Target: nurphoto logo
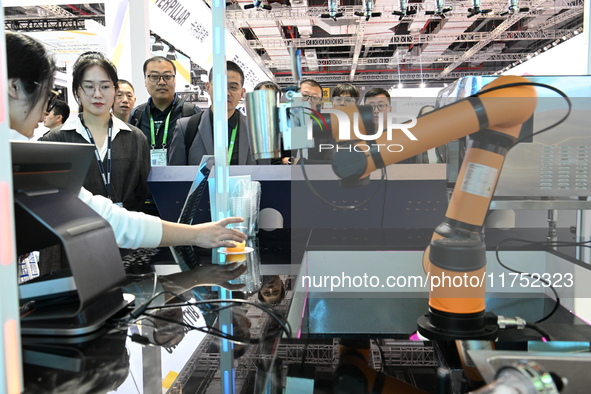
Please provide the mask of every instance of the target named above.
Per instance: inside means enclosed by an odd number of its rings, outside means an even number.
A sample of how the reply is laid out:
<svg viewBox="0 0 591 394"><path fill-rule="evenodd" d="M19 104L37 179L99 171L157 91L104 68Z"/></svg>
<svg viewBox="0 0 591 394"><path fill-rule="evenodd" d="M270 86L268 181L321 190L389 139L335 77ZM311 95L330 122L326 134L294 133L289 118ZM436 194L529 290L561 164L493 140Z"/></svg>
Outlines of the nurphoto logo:
<svg viewBox="0 0 591 394"><path fill-rule="evenodd" d="M414 141L418 140L410 129L417 124L417 119L415 116L390 112L381 112L375 115L375 125L386 125L385 129L381 127L375 127L376 132L372 134L365 134L360 127L362 123L359 111L354 111L352 120L350 115L336 108L324 108L319 111L309 110L308 115L308 138L313 139L314 122L321 131L328 131L332 132L333 126L329 127L324 115L333 115L337 118L338 133L336 137L340 141L368 141L365 143L358 143L345 145L331 144L319 144L319 150L344 150L362 152L367 152L371 149L384 150L391 152L402 152L404 149L403 145L396 143L368 143L371 141L376 141L385 135L387 141L392 141L395 133L403 133L409 140Z"/></svg>

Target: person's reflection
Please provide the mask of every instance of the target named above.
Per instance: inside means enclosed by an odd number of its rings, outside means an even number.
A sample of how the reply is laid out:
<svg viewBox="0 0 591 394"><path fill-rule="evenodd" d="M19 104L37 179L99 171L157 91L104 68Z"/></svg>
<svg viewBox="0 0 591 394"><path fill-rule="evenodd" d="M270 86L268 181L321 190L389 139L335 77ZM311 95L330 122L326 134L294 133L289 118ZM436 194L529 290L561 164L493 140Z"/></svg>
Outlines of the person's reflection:
<svg viewBox="0 0 591 394"><path fill-rule="evenodd" d="M166 275L161 275L157 277L156 288L154 285L154 278L150 275L140 275L147 278L137 281L131 282L124 286L124 292L132 294L136 297L135 302L136 306L149 301L151 306L157 306L174 299L176 295L181 295L189 291L199 287L212 286L220 286L232 291L236 291L243 288L245 284L233 284L229 282L243 274L248 269L245 265L238 262L224 265L210 264L205 264L194 268L190 270ZM158 299L150 301L155 294L164 292L165 294Z"/></svg>
<svg viewBox="0 0 591 394"><path fill-rule="evenodd" d="M233 335L238 340L246 344L233 343L233 355L234 359L242 357L248 349L249 345L247 344L251 339L250 329L252 324L245 311L240 308L234 308L232 311L232 317ZM212 351L219 352L220 347L219 343L214 342ZM216 328L219 328L219 319L216 323Z"/></svg>
<svg viewBox="0 0 591 394"><path fill-rule="evenodd" d="M175 307L173 308L166 308L155 313L156 316L153 321L154 326L153 331L153 343L166 349L167 353L171 353L182 340L188 330L182 324L184 321L183 311L181 307Z"/></svg>
<svg viewBox="0 0 591 394"><path fill-rule="evenodd" d="M235 309L232 314L233 328L233 335L238 338L242 342L249 342L251 338L250 328L252 324L249 318L247 317L245 312L240 309ZM248 348L248 345L238 344L234 344L234 358L238 358L245 354Z"/></svg>
<svg viewBox="0 0 591 394"><path fill-rule="evenodd" d="M261 289L258 293L258 298L260 302L273 305L279 304L285 297L285 292L286 292L284 284L281 279L277 274L273 276L263 276L263 285Z"/></svg>
<svg viewBox="0 0 591 394"><path fill-rule="evenodd" d="M183 303L198 295L197 290L202 289L207 293L210 286L220 286L233 291L241 289L245 284L232 284L228 281L235 279L244 273L247 267L239 262L224 265L208 264L196 267L188 271L158 276L156 280L150 275L145 279L129 283L124 287L124 292L133 294L135 298L135 306L146 305L153 307L163 306L162 309L146 313L151 329L140 335L147 336L147 342L163 347L169 354L173 351L190 329L189 325L194 325L199 318L198 309L190 306L166 308L165 303ZM207 313L208 305L203 305L202 313L207 325L213 324L215 320L214 314ZM155 294L160 294L155 298Z"/></svg>

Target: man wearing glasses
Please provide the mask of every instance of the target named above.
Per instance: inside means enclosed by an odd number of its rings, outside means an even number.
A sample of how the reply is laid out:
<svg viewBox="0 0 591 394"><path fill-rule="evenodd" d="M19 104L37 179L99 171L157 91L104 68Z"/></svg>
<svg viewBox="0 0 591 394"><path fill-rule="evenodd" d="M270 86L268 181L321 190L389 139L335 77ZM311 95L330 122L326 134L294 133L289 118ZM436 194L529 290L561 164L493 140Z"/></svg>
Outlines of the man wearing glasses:
<svg viewBox="0 0 591 394"><path fill-rule="evenodd" d="M376 129L380 129L384 130L386 127L387 117L387 113L392 112L391 101L390 95L388 91L382 88L375 88L368 90L364 97L364 105L371 105L373 108L374 122ZM416 161L415 156L401 161L397 163L402 164L406 164L415 163ZM380 119L379 114L382 113L381 126L380 123Z"/></svg>
<svg viewBox="0 0 591 394"><path fill-rule="evenodd" d="M167 149L171 142L176 123L179 118L189 117L202 111L192 103L187 103L175 94L176 78L176 67L172 61L163 56L155 56L145 61L143 68L146 89L150 95L148 102L137 106L130 115L129 123L141 129L146 136L151 150L151 160L152 166L158 166L167 165Z"/></svg>
<svg viewBox="0 0 591 394"><path fill-rule="evenodd" d="M314 135L314 139L315 147L307 149L307 152L303 152L303 157L306 164L327 164L331 163L333 152L325 150L320 152L319 147L322 144L334 144L335 142L330 132L326 132L325 135ZM313 79L307 79L300 82L300 92L304 101L309 103L311 109L319 111L323 98L323 91L321 85ZM297 163L298 159L295 160Z"/></svg>
<svg viewBox="0 0 591 394"><path fill-rule="evenodd" d="M182 120L177 123L170 149L169 160L169 165L199 165L203 155L214 155L213 112L213 105L210 108L197 115ZM250 165L257 164L252 155L249 140L246 117L239 112L236 108L245 93L244 84L244 74L241 68L235 63L227 60L226 65L227 83L226 92L227 96L228 144L228 165ZM209 74L209 81L206 85L206 91L213 100L213 68ZM260 164L265 163L261 160Z"/></svg>
<svg viewBox="0 0 591 394"><path fill-rule="evenodd" d="M322 102L323 92L321 85L317 82L311 79L307 79L300 82L300 92L304 101L308 101L310 104L312 109L319 110Z"/></svg>
<svg viewBox="0 0 591 394"><path fill-rule="evenodd" d="M383 122L385 122L387 113L392 111L390 99L390 95L386 89L380 88L375 88L368 90L364 97L364 105L371 105L373 108L374 122L377 129L379 126L379 114L382 113Z"/></svg>
<svg viewBox="0 0 591 394"><path fill-rule="evenodd" d="M356 105L358 101L360 95L359 91L356 87L349 83L343 83L338 85L333 89L332 96L332 101L333 107L345 106Z"/></svg>

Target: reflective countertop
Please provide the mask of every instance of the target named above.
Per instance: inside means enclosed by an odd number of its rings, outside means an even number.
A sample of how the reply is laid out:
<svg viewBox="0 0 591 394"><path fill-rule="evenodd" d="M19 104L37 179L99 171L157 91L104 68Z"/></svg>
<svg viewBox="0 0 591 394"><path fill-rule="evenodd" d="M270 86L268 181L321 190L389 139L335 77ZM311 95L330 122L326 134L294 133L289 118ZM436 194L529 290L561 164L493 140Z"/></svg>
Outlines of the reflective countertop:
<svg viewBox="0 0 591 394"><path fill-rule="evenodd" d="M316 229L293 228L270 231L261 230L258 235L258 253L260 257L260 275L266 279L277 276L285 292L277 303L264 305L283 315L291 326L293 336L250 346L241 357L235 359L237 393L255 393L262 379L269 383L287 374L291 364L300 364L304 347L317 351L332 349L325 358L316 352L312 364L323 363L329 370L335 366L336 345L341 338L370 338L381 341L387 355L393 349L413 349L428 355L431 361L437 352L428 342L408 340L416 330L416 319L428 309L426 292L420 291L410 294L382 292L373 294L363 291L346 292L337 296L319 292L302 292L300 284L306 261L314 260L320 252L326 258L319 264L330 273L337 269L341 271L355 268L369 270L382 258L397 268L393 272L400 274L420 271L420 262L417 258L428 244L432 233L432 229ZM127 329L94 333L87 342L81 338L24 338L23 353L25 364L25 393L95 392L142 393L221 393L219 341L210 335L182 329L178 335L158 340L161 346L154 346L153 318L132 326ZM516 298L512 297L489 297L487 304L495 313L537 319L552 310L555 302L547 297ZM561 306L553 316L542 324L545 329L558 340L591 341L591 331L586 323ZM156 249L137 254L126 262L127 272L136 276L155 271L164 273L177 268L168 249ZM260 309L244 307L243 312L250 322L249 332L253 339L278 330L278 326ZM491 254L499 241L509 237L526 236L536 239L544 239L547 229L515 229L507 231L487 229L486 240ZM205 325L209 315L202 309L184 306L177 313L176 320L197 325ZM509 330L501 335L501 342L520 343L539 339L539 335L529 330ZM413 382L429 393L436 381L435 370L437 364L422 358L422 368L428 368L428 376ZM210 264L212 252L204 250L199 254L200 264ZM239 296L249 301L261 303L256 292ZM573 235L562 229L558 235L564 240L571 240ZM173 325L159 331L174 332ZM329 379L317 373L318 382ZM531 253L554 253L547 250L538 250ZM196 295L208 297L211 293L201 292ZM561 259L570 259L568 251ZM146 342L136 335L147 338Z"/></svg>

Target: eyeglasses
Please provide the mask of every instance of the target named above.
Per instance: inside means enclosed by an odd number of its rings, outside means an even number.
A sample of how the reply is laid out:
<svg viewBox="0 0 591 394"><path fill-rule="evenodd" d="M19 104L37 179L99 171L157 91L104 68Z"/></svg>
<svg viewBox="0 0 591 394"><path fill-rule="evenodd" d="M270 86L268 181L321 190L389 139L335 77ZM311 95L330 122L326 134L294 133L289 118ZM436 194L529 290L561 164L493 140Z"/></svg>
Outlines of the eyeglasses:
<svg viewBox="0 0 591 394"><path fill-rule="evenodd" d="M96 86L92 84L86 83L82 83L81 88L86 95L89 96L93 96L96 90L98 89L102 95L110 94L113 89L114 89L114 85L110 84L102 84L98 86Z"/></svg>
<svg viewBox="0 0 591 394"><path fill-rule="evenodd" d="M164 80L165 82L169 82L173 80L175 77L175 75L171 74L162 74L164 75L156 74L150 74L146 76L149 80L149 81L154 82L156 83L160 81L160 79Z"/></svg>
<svg viewBox="0 0 591 394"><path fill-rule="evenodd" d="M51 112L55 105L57 101L59 94L60 93L54 90L50 90L48 93L47 103L46 112Z"/></svg>
<svg viewBox="0 0 591 394"><path fill-rule="evenodd" d="M321 102L322 101L322 97L315 96L311 96L306 94L302 94L302 99L305 101L309 101L312 103L317 104Z"/></svg>
<svg viewBox="0 0 591 394"><path fill-rule="evenodd" d="M353 105L357 103L357 98L353 97L343 97L337 96L339 97L333 97L332 101L333 101L334 104L339 105L343 104L348 105Z"/></svg>
<svg viewBox="0 0 591 394"><path fill-rule="evenodd" d="M382 112L388 108L390 106L387 104L382 104L384 103L377 104L369 103L365 105L369 105L372 106L374 111L377 109L380 112Z"/></svg>

